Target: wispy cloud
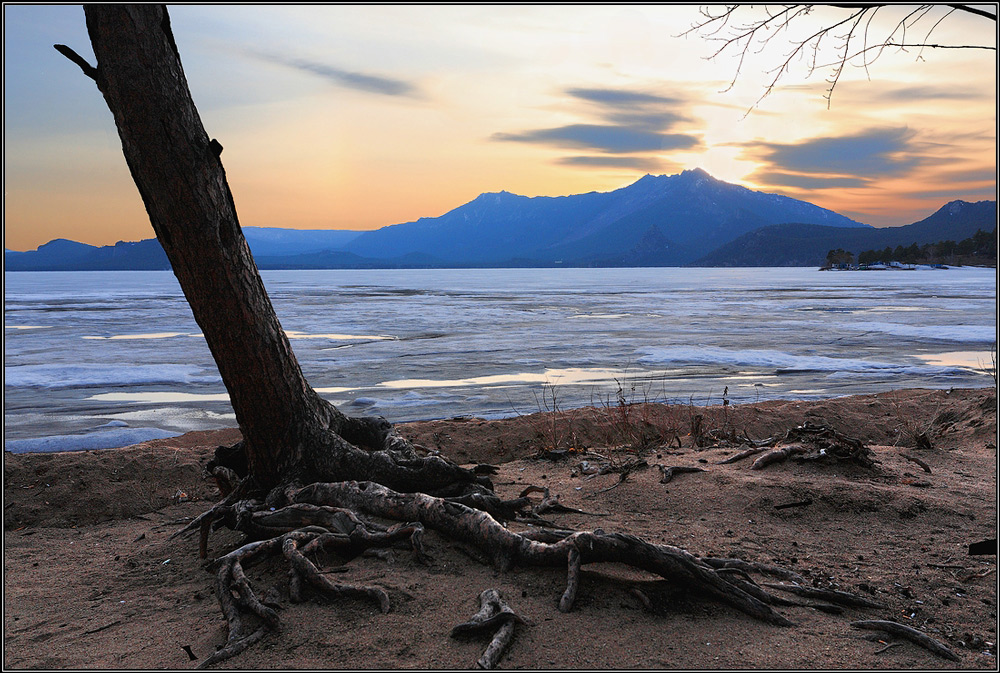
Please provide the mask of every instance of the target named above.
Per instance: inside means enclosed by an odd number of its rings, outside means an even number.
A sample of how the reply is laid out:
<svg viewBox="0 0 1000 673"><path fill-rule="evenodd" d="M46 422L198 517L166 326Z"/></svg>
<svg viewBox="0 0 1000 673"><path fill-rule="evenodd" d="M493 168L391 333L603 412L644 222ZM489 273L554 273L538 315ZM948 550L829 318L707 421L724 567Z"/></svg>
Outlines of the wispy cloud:
<svg viewBox="0 0 1000 673"><path fill-rule="evenodd" d="M930 101L949 101L982 100L982 92L971 89L967 86L945 82L925 83L905 85L873 87L870 82L845 82L843 87L838 89L848 100L867 106L914 104Z"/></svg>
<svg viewBox="0 0 1000 673"><path fill-rule="evenodd" d="M990 185L967 188L959 186L948 186L947 188L931 190L922 189L908 194L912 196L930 199L935 199L942 198L952 200L956 198L970 199L982 197L983 200L995 200L997 196L997 189L996 184Z"/></svg>
<svg viewBox="0 0 1000 673"><path fill-rule="evenodd" d="M792 144L768 143L745 144L748 154L757 160L767 164L780 173L787 171L792 173L817 174L821 176L844 175L859 178L877 178L904 174L923 162L912 141L916 133L904 128L875 128L851 135L835 137L819 137Z"/></svg>
<svg viewBox="0 0 1000 673"><path fill-rule="evenodd" d="M252 55L266 61L320 77L337 86L370 93L390 96L419 97L420 93L419 88L414 84L405 80L349 70L324 63L298 58L257 51L251 51Z"/></svg>
<svg viewBox="0 0 1000 673"><path fill-rule="evenodd" d="M557 160L557 164L571 166L609 168L629 168L649 172L662 172L664 163L654 158L630 156L604 156L581 156L563 157Z"/></svg>
<svg viewBox="0 0 1000 673"><path fill-rule="evenodd" d="M621 89L599 88L571 88L564 91L569 95L579 99L616 107L624 106L631 107L653 104L662 104L675 105L683 103L681 99L642 92Z"/></svg>
<svg viewBox="0 0 1000 673"><path fill-rule="evenodd" d="M598 119L598 123L579 123L550 128L494 133L491 138L495 141L530 143L558 148L582 149L600 153L594 156L569 156L558 159L556 163L569 166L633 168L637 170L652 171L662 166L659 153L692 149L701 145L701 137L685 133L669 132L682 123L691 121L682 111L685 103L682 99L643 91L615 88L578 88L568 88L562 92L577 104L584 102L580 115ZM626 157L615 155L636 155Z"/></svg>
<svg viewBox="0 0 1000 673"><path fill-rule="evenodd" d="M869 181L863 178L853 177L830 177L794 174L777 171L757 171L749 177L755 182L775 186L784 186L807 190L837 188L845 188L864 187L868 185Z"/></svg>
<svg viewBox="0 0 1000 673"><path fill-rule="evenodd" d="M555 128L534 130L517 133L497 133L493 135L493 140L535 143L563 147L589 149L613 154L688 149L696 146L699 142L698 137L682 134L667 134L626 126L583 124L574 124Z"/></svg>

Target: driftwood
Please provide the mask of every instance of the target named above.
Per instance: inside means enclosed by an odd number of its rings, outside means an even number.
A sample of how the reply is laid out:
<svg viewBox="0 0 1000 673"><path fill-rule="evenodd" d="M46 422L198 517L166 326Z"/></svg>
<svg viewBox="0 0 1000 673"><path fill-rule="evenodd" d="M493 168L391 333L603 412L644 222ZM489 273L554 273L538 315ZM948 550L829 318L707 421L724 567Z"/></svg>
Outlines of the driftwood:
<svg viewBox="0 0 1000 673"><path fill-rule="evenodd" d="M939 641L912 627L892 621L884 620L863 620L850 623L854 627L864 629L881 631L907 639L937 655L953 661L960 661L960 657L955 652Z"/></svg>
<svg viewBox="0 0 1000 673"><path fill-rule="evenodd" d="M772 449L763 454L753 462L750 469L755 470L759 470L771 464L783 461L792 456L806 453L807 448L800 445L788 445L783 447Z"/></svg>
<svg viewBox="0 0 1000 673"><path fill-rule="evenodd" d="M773 445L773 444L765 444L757 446L753 446L730 457L718 462L717 464L730 464L751 456L756 455L765 451Z"/></svg>
<svg viewBox="0 0 1000 673"><path fill-rule="evenodd" d="M866 467L872 467L874 463L873 454L861 441L843 434L829 427L806 422L802 425L788 430L782 438L773 437L759 442L754 442L752 446L718 463L719 464L730 464L762 453L751 465L751 469L758 470L794 456L803 461L822 459L849 460Z"/></svg>
<svg viewBox="0 0 1000 673"><path fill-rule="evenodd" d="M687 466L670 466L656 465L661 473L660 484L668 484L676 474L683 473L688 473L705 472L706 470L697 467Z"/></svg>

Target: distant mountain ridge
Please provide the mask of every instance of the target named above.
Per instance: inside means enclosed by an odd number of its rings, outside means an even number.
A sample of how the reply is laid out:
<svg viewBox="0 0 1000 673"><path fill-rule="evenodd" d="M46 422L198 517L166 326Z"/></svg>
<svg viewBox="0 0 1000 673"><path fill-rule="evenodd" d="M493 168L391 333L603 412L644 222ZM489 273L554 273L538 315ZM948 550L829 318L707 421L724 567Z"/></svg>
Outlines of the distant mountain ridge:
<svg viewBox="0 0 1000 673"><path fill-rule="evenodd" d="M912 243L909 237L926 234L935 240L965 238L964 228L988 218L990 203L995 220L995 202L952 202L927 219L904 227L876 229L810 203L717 180L699 168L672 175L648 176L615 191L553 197L523 197L505 191L486 193L438 217L420 219L367 232L246 227L244 233L260 269L587 266L716 266L819 265L830 248L852 249L854 241L864 241L863 248ZM5 251L5 270L169 269L166 257L155 238L98 247L57 238L31 252ZM905 230L906 242L893 237Z"/></svg>
<svg viewBox="0 0 1000 673"><path fill-rule="evenodd" d="M53 270L170 270L170 263L156 238L132 242L120 241L112 246L93 246L64 239L54 239L35 250L22 252L4 250L5 270L15 271L22 270L48 271ZM345 230L304 230L258 227L244 227L244 235L255 257L261 259L294 257L341 249L362 232Z"/></svg>
<svg viewBox="0 0 1000 673"><path fill-rule="evenodd" d="M973 236L977 230L992 231L997 223L996 201L981 201L972 203L958 200L947 204L927 218L912 224L896 227L848 230L809 224L787 223L763 227L739 237L694 262L692 266L732 267L765 266L819 266L825 263L828 250L840 248L857 254L865 250L879 250L889 247L919 245L947 240L958 241Z"/></svg>
<svg viewBox="0 0 1000 673"><path fill-rule="evenodd" d="M699 168L671 176L645 176L633 184L611 192L597 192L561 197L526 197L503 192L485 194L437 218L426 218L361 234L344 249L365 257L381 258L416 253L435 256L445 263L495 265L515 259L549 265L555 263L592 265L620 256L627 257L646 236L657 237L663 252L650 262L656 265L682 265L747 232L769 224L796 221L844 227L868 227L832 211L787 197L754 191L718 180Z"/></svg>

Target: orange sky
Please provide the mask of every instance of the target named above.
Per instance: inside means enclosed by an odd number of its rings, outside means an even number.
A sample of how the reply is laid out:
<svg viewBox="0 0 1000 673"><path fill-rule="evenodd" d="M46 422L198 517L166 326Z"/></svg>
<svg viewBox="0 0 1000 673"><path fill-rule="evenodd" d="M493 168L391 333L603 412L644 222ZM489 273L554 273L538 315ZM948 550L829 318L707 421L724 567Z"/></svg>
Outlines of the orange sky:
<svg viewBox="0 0 1000 673"><path fill-rule="evenodd" d="M825 69L810 74L806 63L795 61L772 94L756 105L774 67L784 59L787 39L744 62L735 86L729 88L738 63L728 55L707 59L719 45L701 36L679 36L698 19L697 7L673 5L491 6L281 6L183 5L170 8L172 24L189 83L209 134L224 144L224 161L243 226L367 229L443 214L484 192L504 190L531 196L606 191L625 186L647 173L671 174L699 166L720 179L803 199L875 226L900 225L922 219L950 200L996 199L996 52L978 49L889 51L866 68L846 67L827 109ZM5 248L24 251L58 237L99 245L154 236L127 170L110 114L93 84L50 46L64 42L92 60L80 6L7 6L5 11ZM935 28L933 42L995 45L996 22L953 12ZM948 10L940 6L923 20L920 36ZM803 27L814 29L831 7L803 19ZM900 18L886 13L887 27Z"/></svg>

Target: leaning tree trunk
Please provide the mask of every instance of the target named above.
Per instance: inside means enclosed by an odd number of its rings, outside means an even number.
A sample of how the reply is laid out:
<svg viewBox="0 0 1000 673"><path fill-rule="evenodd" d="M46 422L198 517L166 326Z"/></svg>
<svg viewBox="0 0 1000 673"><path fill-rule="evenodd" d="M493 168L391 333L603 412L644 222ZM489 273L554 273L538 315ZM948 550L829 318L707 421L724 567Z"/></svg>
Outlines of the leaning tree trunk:
<svg viewBox="0 0 1000 673"><path fill-rule="evenodd" d="M164 7L155 5L85 5L86 23L97 60L95 79L114 117L125 157L155 231L218 366L241 429L250 470L260 486L266 487L302 457L303 438L319 429L339 430L343 416L317 395L307 383L269 299L242 231L220 157L221 145L208 137L191 96Z"/></svg>
<svg viewBox="0 0 1000 673"><path fill-rule="evenodd" d="M307 383L269 299L241 228L221 160L222 145L207 135L190 93L165 7L157 5L85 5L86 23L97 60L96 69L63 44L55 47L95 80L113 115L125 157L153 227L218 366L243 435L238 463L246 462L245 487L263 491L301 479L376 479L401 490L442 488L485 480L442 459L419 459L383 419L347 417L323 399Z"/></svg>

